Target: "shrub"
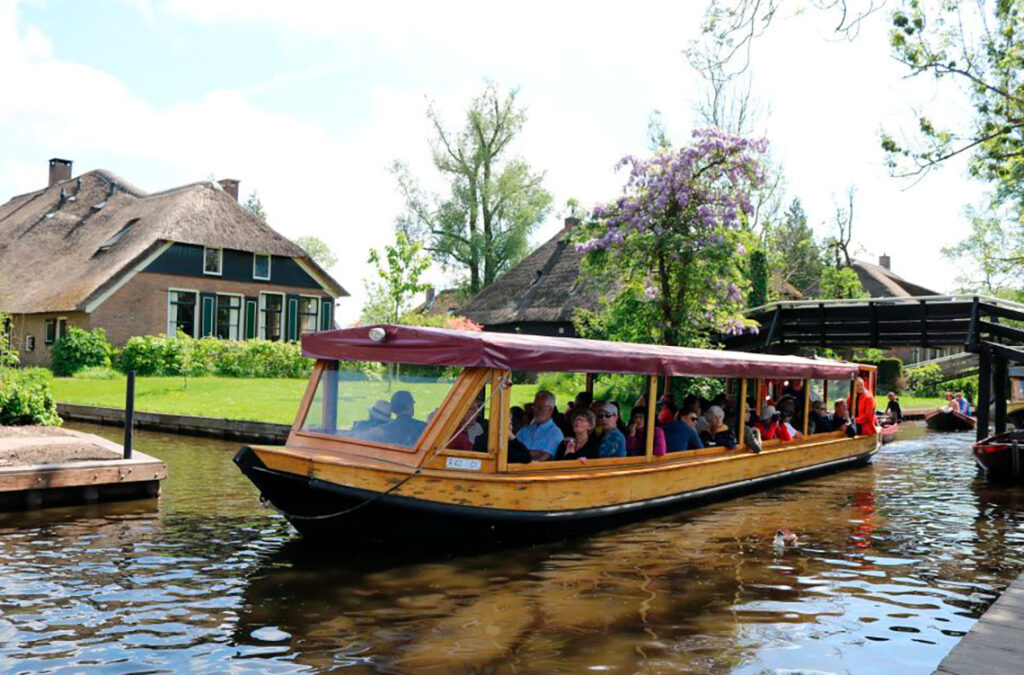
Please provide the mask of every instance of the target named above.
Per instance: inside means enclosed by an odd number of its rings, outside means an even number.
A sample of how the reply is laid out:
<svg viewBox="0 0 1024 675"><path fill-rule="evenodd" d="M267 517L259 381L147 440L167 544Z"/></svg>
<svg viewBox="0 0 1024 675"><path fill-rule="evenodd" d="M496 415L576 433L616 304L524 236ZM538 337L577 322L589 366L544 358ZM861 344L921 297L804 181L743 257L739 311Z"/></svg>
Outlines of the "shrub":
<svg viewBox="0 0 1024 675"><path fill-rule="evenodd" d="M297 378L308 377L314 361L302 357L299 346L294 343L271 342L263 340L229 341L212 338L193 339L188 337L138 336L130 339L120 352L118 368L124 372L135 370L138 375L186 376L197 377L212 375L253 378Z"/></svg>
<svg viewBox="0 0 1024 675"><path fill-rule="evenodd" d="M52 376L48 370L40 368L22 370L0 369L0 425L61 425L61 420L57 413L56 404L50 391Z"/></svg>
<svg viewBox="0 0 1024 675"><path fill-rule="evenodd" d="M940 367L934 364L924 366L912 369L907 371L906 376L907 385L912 392L920 396L939 396L942 392L942 383L943 377Z"/></svg>
<svg viewBox="0 0 1024 675"><path fill-rule="evenodd" d="M875 365L878 369L877 373L878 391L884 393L890 391L900 392L903 378L903 364L902 359L896 358L877 358L873 359L857 359L861 363Z"/></svg>
<svg viewBox="0 0 1024 675"><path fill-rule="evenodd" d="M70 327L66 335L59 338L52 347L51 369L56 376L70 376L87 367L109 367L112 348L107 340L105 330L99 327L90 332L76 327Z"/></svg>

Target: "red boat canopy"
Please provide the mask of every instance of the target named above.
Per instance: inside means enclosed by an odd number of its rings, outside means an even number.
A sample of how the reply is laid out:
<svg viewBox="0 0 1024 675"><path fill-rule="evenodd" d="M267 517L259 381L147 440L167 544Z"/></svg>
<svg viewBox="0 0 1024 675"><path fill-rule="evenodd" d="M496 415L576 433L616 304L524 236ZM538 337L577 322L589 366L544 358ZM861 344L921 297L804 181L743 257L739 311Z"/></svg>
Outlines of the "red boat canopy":
<svg viewBox="0 0 1024 675"><path fill-rule="evenodd" d="M679 376L826 379L848 379L857 374L858 364L828 360L653 345L489 332L458 331L435 328L383 325L384 338L380 343L369 338L372 325L303 335L302 355L315 359L492 368L504 370L543 372L555 371L570 372L628 373Z"/></svg>

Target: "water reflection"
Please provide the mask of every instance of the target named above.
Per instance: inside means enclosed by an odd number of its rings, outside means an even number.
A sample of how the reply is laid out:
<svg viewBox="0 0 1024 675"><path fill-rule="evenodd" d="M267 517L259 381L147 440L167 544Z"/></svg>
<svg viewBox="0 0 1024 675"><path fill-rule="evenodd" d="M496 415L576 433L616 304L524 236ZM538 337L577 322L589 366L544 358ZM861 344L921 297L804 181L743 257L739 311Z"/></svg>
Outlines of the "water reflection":
<svg viewBox="0 0 1024 675"><path fill-rule="evenodd" d="M577 672L588 669L628 672L759 672L776 669L863 672L930 672L996 595L1023 567L1022 489L988 485L973 473L966 436L933 436L911 429L910 439L887 446L874 465L713 505L575 541L447 557L410 551L389 554L302 541L276 515L259 507L255 492L229 461L237 445L140 433L139 448L166 460L171 476L158 503L150 502L68 509L0 525L0 669L80 669L91 665L113 670L336 669L391 672ZM798 548L773 551L770 537L779 526L801 533Z"/></svg>

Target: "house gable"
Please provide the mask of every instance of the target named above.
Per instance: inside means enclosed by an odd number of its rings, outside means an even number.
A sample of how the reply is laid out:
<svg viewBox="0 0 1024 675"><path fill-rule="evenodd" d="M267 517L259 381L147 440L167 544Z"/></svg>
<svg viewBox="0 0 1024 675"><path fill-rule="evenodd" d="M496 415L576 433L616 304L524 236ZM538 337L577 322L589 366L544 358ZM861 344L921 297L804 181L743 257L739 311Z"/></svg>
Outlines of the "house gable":
<svg viewBox="0 0 1024 675"><path fill-rule="evenodd" d="M273 255L271 259L270 279L255 279L253 271L253 253L239 250L223 249L221 277L226 281L236 281L249 283L317 289L333 295L332 290L324 286L303 269L297 261L290 257ZM183 243L174 243L156 259L149 264L143 271L153 273L204 278L210 276L203 273L203 246Z"/></svg>

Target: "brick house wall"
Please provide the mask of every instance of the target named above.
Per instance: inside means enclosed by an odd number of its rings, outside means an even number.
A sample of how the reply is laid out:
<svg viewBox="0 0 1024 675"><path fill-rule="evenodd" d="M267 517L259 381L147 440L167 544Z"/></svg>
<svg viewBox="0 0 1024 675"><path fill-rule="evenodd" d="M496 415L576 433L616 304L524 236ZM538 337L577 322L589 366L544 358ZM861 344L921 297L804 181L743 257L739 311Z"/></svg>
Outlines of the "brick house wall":
<svg viewBox="0 0 1024 675"><path fill-rule="evenodd" d="M66 319L66 327L79 327L87 330L91 329L89 315L83 312L69 312L51 313L15 314L11 315L12 346L19 351L21 365L26 367L43 366L50 366L52 344L46 344L46 320ZM32 350L27 349L27 341L29 337L34 338L34 346Z"/></svg>

